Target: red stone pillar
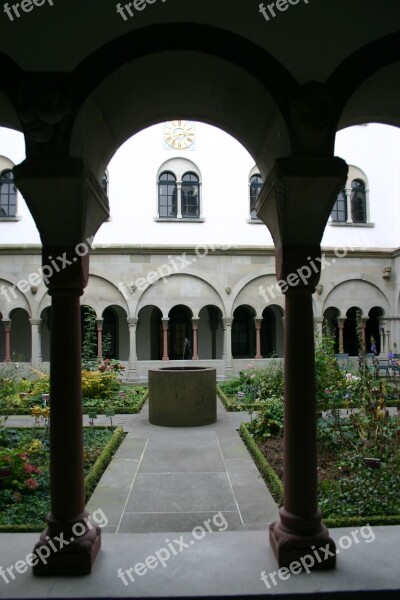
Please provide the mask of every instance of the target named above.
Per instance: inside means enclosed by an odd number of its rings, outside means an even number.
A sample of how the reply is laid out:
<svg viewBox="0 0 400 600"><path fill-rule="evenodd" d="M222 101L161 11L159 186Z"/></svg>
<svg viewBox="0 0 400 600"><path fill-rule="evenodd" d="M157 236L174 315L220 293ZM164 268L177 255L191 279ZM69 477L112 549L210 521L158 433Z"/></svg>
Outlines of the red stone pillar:
<svg viewBox="0 0 400 600"><path fill-rule="evenodd" d="M100 528L94 525L85 523L89 515L85 510L85 498L83 464L82 388L81 369L81 335L80 298L87 281L89 257L75 257L72 249L48 247L43 249L44 260L46 255L67 257L72 263L49 281L49 294L52 298L50 338L50 391L51 395L50 442L50 473L51 511L47 517L48 527L41 535L35 549L42 548L42 555L49 551L46 566L40 561L33 568L35 574L82 574L89 573L100 547ZM69 542L61 548L58 541L61 537ZM56 553L52 545L59 549ZM66 356L68 365L66 371Z"/></svg>
<svg viewBox="0 0 400 600"><path fill-rule="evenodd" d="M337 320L339 336L339 353L344 353L344 328L345 318L338 318Z"/></svg>
<svg viewBox="0 0 400 600"><path fill-rule="evenodd" d="M50 344L50 466L51 511L47 518L48 527L42 533L36 548L42 548L47 564L40 561L33 568L35 575L73 575L89 573L100 547L100 528L87 520L83 474L83 453L80 298L87 283L89 266L89 253L94 234L109 216L108 199L100 183L81 158L66 156L64 142L59 147L55 141L62 138L54 134L49 145L44 144L30 158L27 145L28 158L14 168L15 181L34 218L43 243L42 264L42 277L52 299Z"/></svg>
<svg viewBox="0 0 400 600"><path fill-rule="evenodd" d="M4 362L6 363L11 362L10 338L11 334L11 320L3 320L4 329L5 335L5 351Z"/></svg>
<svg viewBox="0 0 400 600"><path fill-rule="evenodd" d="M285 403L284 438L284 502L280 512L280 521L270 525L270 542L280 567L287 567L315 549L324 548L324 557L320 562L316 561L314 566L317 570L335 567L336 557L335 545L321 519L317 503L316 385L315 381L314 332L312 297L319 280L322 260L320 244L325 227L338 193L346 180L348 168L345 162L339 158L308 155L277 159L258 197L256 208L258 216L269 226L276 248L276 272L280 288L285 295L285 349L284 358L285 380L284 398Z"/></svg>
<svg viewBox="0 0 400 600"><path fill-rule="evenodd" d="M98 359L102 359L103 354L102 343L102 335L103 319L96 319L97 327L97 345Z"/></svg>
<svg viewBox="0 0 400 600"><path fill-rule="evenodd" d="M365 354L366 352L366 326L367 320L366 318L362 318L361 323L361 329L362 349L362 354Z"/></svg>
<svg viewBox="0 0 400 600"><path fill-rule="evenodd" d="M168 349L168 333L169 319L167 318L163 318L162 320L163 332L163 354L162 359L163 361L167 361L169 360Z"/></svg>
<svg viewBox="0 0 400 600"><path fill-rule="evenodd" d="M254 318L255 323L256 341L256 352L255 359L262 359L261 350L261 329L262 319L258 318Z"/></svg>
<svg viewBox="0 0 400 600"><path fill-rule="evenodd" d="M199 319L193 318L192 317L193 335L193 352L192 359L195 360L199 360L198 349L198 323Z"/></svg>
<svg viewBox="0 0 400 600"><path fill-rule="evenodd" d="M313 285L302 285L298 278L294 277L303 263L307 264L308 255L314 263L318 263L319 250L313 249L291 248L287 251L280 249L281 254L285 256L285 281L291 281L293 285L286 285L285 296L285 352L284 359L285 381L284 464L284 502L280 512L280 522L274 523L270 526L270 542L280 566L289 566L292 561L298 560L314 548L326 548L330 553L321 564L317 564L316 568L330 568L334 566L336 558L334 541L329 537L328 529L321 523L321 516L317 502L317 450L314 339L314 321L312 303ZM305 261L298 262L302 255Z"/></svg>

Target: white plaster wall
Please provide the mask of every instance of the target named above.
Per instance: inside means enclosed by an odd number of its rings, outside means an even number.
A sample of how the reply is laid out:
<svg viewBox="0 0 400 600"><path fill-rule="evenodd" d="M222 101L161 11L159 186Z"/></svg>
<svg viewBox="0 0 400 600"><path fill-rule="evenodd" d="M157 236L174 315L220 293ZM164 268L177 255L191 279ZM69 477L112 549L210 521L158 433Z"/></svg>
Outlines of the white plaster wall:
<svg viewBox="0 0 400 600"><path fill-rule="evenodd" d="M163 136L164 122L141 132L127 141L116 153L108 166L111 220L103 225L95 238L96 244L169 244L272 245L271 235L263 224L249 224L249 176L255 161L242 146L228 134L208 125L196 123L196 142L194 150L179 151L165 148ZM397 163L400 152L400 132L397 128L376 124L351 128L338 132L334 153L367 173L369 188L370 216L374 227L333 227L328 224L323 239L324 246L367 247L398 247L400 238L400 177ZM157 215L157 174L163 162L176 157L186 158L196 164L201 174L201 213L205 223L161 223L154 220ZM20 245L41 243L38 232L23 198L19 193L17 222L0 222L0 244L16 244ZM0 154L17 164L26 158L22 133L0 127Z"/></svg>
<svg viewBox="0 0 400 600"><path fill-rule="evenodd" d="M323 239L323 245L330 246L360 246L372 248L397 248L400 243L400 183L398 162L400 151L400 130L394 127L378 124L369 124L349 128L341 131L336 135L335 155L341 157L349 164L356 166L362 170L368 177L370 221L374 224L374 228L354 227L333 227L328 224Z"/></svg>
<svg viewBox="0 0 400 600"><path fill-rule="evenodd" d="M17 244L21 245L33 243L40 243L40 237L37 229L30 212L21 194L18 191L17 202L17 221L0 221L0 244ZM0 128L0 155L8 158L15 166L25 159L25 146L23 134L14 130L4 128Z"/></svg>

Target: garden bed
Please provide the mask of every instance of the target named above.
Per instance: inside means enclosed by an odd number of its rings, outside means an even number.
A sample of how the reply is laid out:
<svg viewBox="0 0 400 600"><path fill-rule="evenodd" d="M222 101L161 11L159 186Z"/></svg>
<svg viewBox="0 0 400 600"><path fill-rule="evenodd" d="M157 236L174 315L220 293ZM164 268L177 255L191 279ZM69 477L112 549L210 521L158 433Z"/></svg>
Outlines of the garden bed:
<svg viewBox="0 0 400 600"><path fill-rule="evenodd" d="M44 427L17 429L5 428L0 431L0 465L3 477L0 481L0 532L11 531L41 531L45 526L45 518L50 509L49 460L49 451L48 432ZM84 463L85 485L85 503L87 503L103 473L123 439L125 434L121 428L102 427L84 428ZM7 470L12 465L12 475L7 477Z"/></svg>
<svg viewBox="0 0 400 600"><path fill-rule="evenodd" d="M372 468L365 463L362 454L355 451L343 451L343 448L320 444L318 455L318 500L325 524L330 527L339 527L361 525L367 522L376 525L400 524L400 486L399 455L388 462L381 461L379 468ZM240 434L278 506L283 504L283 435L273 436L257 443L249 430L252 426L248 424L241 424ZM398 417L393 417L394 423Z"/></svg>

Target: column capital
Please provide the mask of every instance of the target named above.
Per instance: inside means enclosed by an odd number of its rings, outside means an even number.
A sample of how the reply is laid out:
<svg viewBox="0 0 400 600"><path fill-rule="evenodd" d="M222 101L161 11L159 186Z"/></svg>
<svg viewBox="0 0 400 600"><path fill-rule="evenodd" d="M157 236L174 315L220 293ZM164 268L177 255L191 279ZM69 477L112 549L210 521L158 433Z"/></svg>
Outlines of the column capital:
<svg viewBox="0 0 400 600"><path fill-rule="evenodd" d="M256 206L257 214L268 226L276 245L301 242L306 239L309 244L320 244L325 227L338 194L346 182L348 170L348 166L344 160L337 157L315 156L294 156L277 159L258 197Z"/></svg>
<svg viewBox="0 0 400 600"><path fill-rule="evenodd" d="M5 330L7 328L11 328L12 321L9 319L3 319L2 322L4 326Z"/></svg>
<svg viewBox="0 0 400 600"><path fill-rule="evenodd" d="M89 275L89 257L88 253L81 255L80 244L73 246L52 246L44 245L42 249L42 266L39 273L48 289L49 296L81 296L87 284Z"/></svg>
<svg viewBox="0 0 400 600"><path fill-rule="evenodd" d="M192 317L192 324L193 328L198 328L198 326L200 319L199 317Z"/></svg>
<svg viewBox="0 0 400 600"><path fill-rule="evenodd" d="M224 326L225 327L231 327L234 319L233 317L222 317L221 319Z"/></svg>
<svg viewBox="0 0 400 600"><path fill-rule="evenodd" d="M126 319L128 320L127 321L129 326L132 327L136 326L138 322L138 318L134 317L130 317Z"/></svg>
<svg viewBox="0 0 400 600"><path fill-rule="evenodd" d="M262 324L263 318L258 317L254 317L254 321L255 325L256 328L260 328Z"/></svg>
<svg viewBox="0 0 400 600"><path fill-rule="evenodd" d="M42 319L29 319L30 324L34 326L40 326L42 322Z"/></svg>
<svg viewBox="0 0 400 600"><path fill-rule="evenodd" d="M108 198L102 189L101 185L81 158L71 157L57 158L50 159L27 159L13 169L16 185L23 195L38 228L43 246L74 246L83 242L87 242L88 238L96 233L100 226L109 216ZM50 211L48 207L54 207L55 198L57 200L56 209Z"/></svg>

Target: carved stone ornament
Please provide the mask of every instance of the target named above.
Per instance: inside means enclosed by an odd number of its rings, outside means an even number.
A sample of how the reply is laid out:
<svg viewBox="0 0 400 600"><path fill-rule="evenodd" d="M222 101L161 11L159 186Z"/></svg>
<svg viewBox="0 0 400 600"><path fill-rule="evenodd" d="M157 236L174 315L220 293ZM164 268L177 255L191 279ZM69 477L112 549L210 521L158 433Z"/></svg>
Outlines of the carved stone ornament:
<svg viewBox="0 0 400 600"><path fill-rule="evenodd" d="M307 146L316 146L322 143L330 130L332 110L332 100L328 92L322 84L314 83L310 83L303 86L299 91L297 98L291 102L291 109L292 123L294 127L295 133L301 143Z"/></svg>

